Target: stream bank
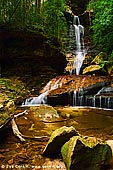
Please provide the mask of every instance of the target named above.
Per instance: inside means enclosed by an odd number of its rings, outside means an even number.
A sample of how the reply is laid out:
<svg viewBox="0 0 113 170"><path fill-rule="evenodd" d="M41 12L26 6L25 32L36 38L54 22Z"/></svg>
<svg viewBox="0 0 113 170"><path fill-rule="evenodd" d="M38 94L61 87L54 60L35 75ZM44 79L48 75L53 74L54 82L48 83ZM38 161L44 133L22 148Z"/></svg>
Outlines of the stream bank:
<svg viewBox="0 0 113 170"><path fill-rule="evenodd" d="M64 107L55 107L40 105L42 106L24 107L18 107L15 112L15 115L22 112L26 109L28 114L16 118L16 122L20 131L25 136L25 142L21 142L12 132L11 126L5 129L4 133L2 133L0 143L0 149L1 167L8 167L10 170L10 167L14 167L13 169L17 169L16 167L20 167L20 169L29 167L29 169L38 169L43 170L44 166L49 169L46 170L54 169L56 170L61 169L65 170L65 166L62 161L62 159L51 159L42 156L43 151L48 141L46 138L40 139L34 137L39 137L46 136L50 137L51 133L58 128L65 126L69 127L71 126L75 127L78 132L82 135L93 137L93 136L101 139L104 141L113 139L113 111L107 111L100 109L85 108L69 107L68 106ZM110 165L109 169L113 168L113 165ZM59 169L58 167L59 164Z"/></svg>

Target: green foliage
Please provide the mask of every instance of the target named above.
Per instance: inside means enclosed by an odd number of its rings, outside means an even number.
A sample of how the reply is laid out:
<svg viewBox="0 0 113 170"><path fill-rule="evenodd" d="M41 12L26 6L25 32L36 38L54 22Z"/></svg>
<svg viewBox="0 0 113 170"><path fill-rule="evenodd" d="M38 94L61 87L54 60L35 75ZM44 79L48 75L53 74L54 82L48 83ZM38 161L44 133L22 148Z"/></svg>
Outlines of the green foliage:
<svg viewBox="0 0 113 170"><path fill-rule="evenodd" d="M61 39L62 35L66 32L66 21L64 16L64 12L65 12L67 7L66 2L65 0L48 0L44 1L40 0L1 0L0 7L0 23L7 23L15 27L24 29L25 28L27 29L42 30L47 36L56 38Z"/></svg>
<svg viewBox="0 0 113 170"><path fill-rule="evenodd" d="M108 56L107 60L103 58L101 60L100 66L106 70L108 74L112 74L111 73L113 69L113 37L112 39L113 35L113 0L107 1L109 0L91 0L88 8L93 9L93 13L92 24L91 28L93 31L93 42L96 47L98 47L98 52L102 52L100 51L106 52L106 53Z"/></svg>
<svg viewBox="0 0 113 170"><path fill-rule="evenodd" d="M112 52L113 44L113 37L112 39L113 35L113 0L107 1L109 0L91 0L90 3L91 10L92 8L94 12L92 23L93 23L92 27L93 31L93 39L94 43L98 48L99 46L100 51L102 51L102 50L108 53L110 53Z"/></svg>
<svg viewBox="0 0 113 170"><path fill-rule="evenodd" d="M52 1L50 0L46 0L41 9L41 11L42 23L41 23L43 31L50 37L56 37L61 40L63 38L63 34L65 34L67 29L66 24L66 20L64 16L64 12L65 12L67 8L66 1L64 0L56 0Z"/></svg>

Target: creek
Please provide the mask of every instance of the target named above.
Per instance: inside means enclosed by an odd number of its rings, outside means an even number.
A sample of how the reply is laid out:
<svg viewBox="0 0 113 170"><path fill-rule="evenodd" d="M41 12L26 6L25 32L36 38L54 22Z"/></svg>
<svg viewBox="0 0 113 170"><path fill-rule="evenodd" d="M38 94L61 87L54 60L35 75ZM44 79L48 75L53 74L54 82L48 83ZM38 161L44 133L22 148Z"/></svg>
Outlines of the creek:
<svg viewBox="0 0 113 170"><path fill-rule="evenodd" d="M33 95L25 100L15 111L15 115L26 110L28 114L23 115L17 118L16 121L18 127L21 133L26 136L25 142L21 142L17 137L15 137L10 126L1 134L0 147L0 163L1 169L27 169L34 170L36 169L43 170L45 166L47 170L52 170L50 169L59 170L67 170L61 158L57 160L46 158L42 155L44 149L47 143L48 139L39 139L34 137L39 137L46 136L49 138L52 132L58 128L64 126L71 126L75 127L80 134L88 136L94 136L103 139L104 141L113 139L113 90L112 83L106 85L106 82L109 82L110 78L97 76L87 76L79 75L83 60L84 60L86 52L85 50L83 37L84 33L84 29L82 25L80 25L78 17L76 15L74 23L76 19L79 24L74 26L70 26L70 34L74 35L78 41L72 45L76 47L71 51L74 58L74 62L70 71L70 75L65 75L56 77L50 80L44 88L40 91L40 95L34 97ZM113 164L111 161L110 169L113 169ZM78 37L82 35L82 39ZM76 72L76 76L72 74ZM82 31L80 34L80 28ZM75 72L75 67L77 69ZM72 48L72 46L69 47ZM46 78L46 72L45 75Z"/></svg>
<svg viewBox="0 0 113 170"><path fill-rule="evenodd" d="M47 170L55 169L56 170L60 170L63 165L63 170L67 170L61 159L50 159L42 155L44 149L47 143L48 139L39 139L35 137L46 136L50 137L51 133L58 128L64 126L68 126L68 127L72 126L76 128L76 129L81 135L98 137L104 141L113 139L113 111L106 111L102 109L87 108L77 107L67 107L69 106L61 107L54 107L54 109L50 106L41 105L39 106L19 107L15 114L22 112L26 109L28 114L19 117L15 120L20 131L24 135L28 137L25 138L25 142L21 142L12 132L11 127L7 129L2 133L0 143L0 151L1 167L9 167L7 168L13 167L13 169L17 169L16 167L23 169L23 167L29 167L30 170L38 168L38 169L43 170L44 165ZM110 167L113 168L112 161ZM59 114L56 114L56 110L57 112ZM58 167L59 164L59 169Z"/></svg>
<svg viewBox="0 0 113 170"><path fill-rule="evenodd" d="M87 52L85 49L84 42L84 28L80 23L79 17L78 16L74 16L73 21L73 25L70 25L69 34L69 46L68 53L71 53L71 57L73 54L73 63L70 72L70 76L62 76L56 77L49 81L46 86L42 89L42 93L39 96L35 97L31 97L27 99L22 104L22 106L44 104L49 104L56 105L53 103L49 102L48 96L50 96L52 92L52 90L54 94L58 89L59 91L64 88L64 92L63 90L62 95L68 92L67 97L67 102L65 102L65 105L78 106L87 106L111 109L113 109L113 91L112 82L111 78L105 77L102 78L102 80L98 81L95 79L101 79L97 76L92 76L90 77L85 75L85 76L81 75L79 76L81 68ZM58 94L60 97L60 92L51 99L56 100ZM60 105L60 101L59 104L57 101L57 105ZM107 83L106 81L105 79L107 79ZM69 86L71 87L66 87Z"/></svg>

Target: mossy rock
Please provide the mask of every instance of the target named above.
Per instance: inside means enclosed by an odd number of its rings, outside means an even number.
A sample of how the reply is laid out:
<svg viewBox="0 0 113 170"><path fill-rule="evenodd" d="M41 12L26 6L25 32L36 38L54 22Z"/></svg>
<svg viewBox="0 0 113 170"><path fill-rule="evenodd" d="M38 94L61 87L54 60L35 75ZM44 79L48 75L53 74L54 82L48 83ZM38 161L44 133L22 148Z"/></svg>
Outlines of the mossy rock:
<svg viewBox="0 0 113 170"><path fill-rule="evenodd" d="M67 169L68 170L101 170L103 166L108 164L112 157L112 152L110 146L107 144L102 142L101 140L94 137L87 137L73 136L69 141L65 143L61 149L61 153L63 158L64 163L65 162Z"/></svg>
<svg viewBox="0 0 113 170"><path fill-rule="evenodd" d="M49 157L54 157L52 158L57 157L58 157L61 152L61 147L73 136L79 135L77 131L76 131L74 127L70 126L72 127L68 127L64 126L62 127L57 129L52 133L47 145L44 150L43 153L44 156Z"/></svg>
<svg viewBox="0 0 113 170"><path fill-rule="evenodd" d="M46 105L40 105L38 106L34 107L36 106L31 107L33 106L30 107L30 111L34 112L34 114L36 117L41 115L42 116L46 115L50 116L48 115L55 117L59 117L58 113L57 112L52 106Z"/></svg>
<svg viewBox="0 0 113 170"><path fill-rule="evenodd" d="M25 92L25 88L23 82L17 78L14 77L9 79L7 78L0 78L0 129L1 131L3 127L9 122L10 122L10 121L12 117L12 115L14 115L16 107L15 102L16 101L18 100L18 97L24 98L22 97L24 96L26 91Z"/></svg>

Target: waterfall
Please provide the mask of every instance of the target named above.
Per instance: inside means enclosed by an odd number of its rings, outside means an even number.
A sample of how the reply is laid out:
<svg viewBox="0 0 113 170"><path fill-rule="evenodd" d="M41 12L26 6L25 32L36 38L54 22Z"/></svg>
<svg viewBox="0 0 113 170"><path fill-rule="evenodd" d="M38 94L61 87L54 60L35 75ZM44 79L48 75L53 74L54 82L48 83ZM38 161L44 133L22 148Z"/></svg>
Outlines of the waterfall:
<svg viewBox="0 0 113 170"><path fill-rule="evenodd" d="M65 83L65 78L61 77L56 77L58 78L53 78L52 80L48 82L46 86L43 88L42 92L39 96L35 97L31 97L26 99L22 104L22 106L38 105L43 104L47 104L47 96L49 92L49 91L54 90L62 86L63 83Z"/></svg>
<svg viewBox="0 0 113 170"><path fill-rule="evenodd" d="M73 106L77 106L77 91L75 89L73 96Z"/></svg>
<svg viewBox="0 0 113 170"><path fill-rule="evenodd" d="M41 94L37 97L31 97L26 99L25 102L22 103L22 106L28 106L33 105L46 104L47 102L47 97L48 91L45 92Z"/></svg>
<svg viewBox="0 0 113 170"><path fill-rule="evenodd" d="M74 60L72 69L70 73L71 75L73 71L73 69L76 69L76 75L79 75L81 67L82 67L83 61L85 57L86 52L84 48L84 28L80 23L79 17L78 16L74 16L73 21L74 33L75 33L74 37L75 35L75 41L76 41L75 45L75 49Z"/></svg>
<svg viewBox="0 0 113 170"><path fill-rule="evenodd" d="M82 87L79 91L75 90L74 89L73 96L73 106L83 106L84 104L84 98L83 91Z"/></svg>
<svg viewBox="0 0 113 170"><path fill-rule="evenodd" d="M102 87L98 92L98 93L94 95L93 100L93 107L97 107L97 106L101 108L104 107L109 109L113 107L111 106L113 103L113 96L111 95L113 92L113 88L111 87Z"/></svg>

